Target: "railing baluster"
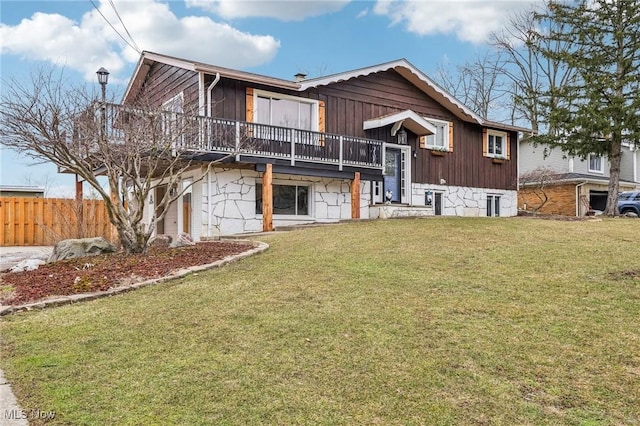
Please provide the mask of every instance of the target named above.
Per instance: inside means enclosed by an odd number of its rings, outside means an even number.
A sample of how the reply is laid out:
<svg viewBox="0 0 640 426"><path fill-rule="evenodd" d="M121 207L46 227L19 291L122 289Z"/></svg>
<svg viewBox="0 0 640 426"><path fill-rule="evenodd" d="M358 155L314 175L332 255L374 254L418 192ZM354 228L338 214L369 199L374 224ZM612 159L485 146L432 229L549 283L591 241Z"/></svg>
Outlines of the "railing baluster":
<svg viewBox="0 0 640 426"><path fill-rule="evenodd" d="M295 141L296 130L292 129L290 129L290 133L291 139L290 138L291 150L291 165L294 166L295 164L295 149L296 139Z"/></svg>
<svg viewBox="0 0 640 426"><path fill-rule="evenodd" d="M343 149L344 143L343 145L344 139L343 141L343 136L340 136L339 139L339 170L342 171L343 169Z"/></svg>

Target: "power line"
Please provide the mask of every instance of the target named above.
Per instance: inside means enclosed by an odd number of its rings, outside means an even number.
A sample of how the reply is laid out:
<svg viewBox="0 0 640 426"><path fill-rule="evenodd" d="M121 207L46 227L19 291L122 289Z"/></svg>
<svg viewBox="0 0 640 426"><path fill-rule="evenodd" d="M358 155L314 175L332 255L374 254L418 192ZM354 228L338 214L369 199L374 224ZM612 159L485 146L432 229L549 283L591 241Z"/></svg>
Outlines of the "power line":
<svg viewBox="0 0 640 426"><path fill-rule="evenodd" d="M129 37L129 38L135 47L135 50L140 54L141 52L137 44L133 38L118 12L114 3L113 0L109 0L109 2L113 9L116 15L126 32Z"/></svg>
<svg viewBox="0 0 640 426"><path fill-rule="evenodd" d="M126 44L133 49L139 54L141 54L141 53L140 49L136 46L135 47L125 38L118 31L104 15L99 9L95 3L94 0L90 0L91 3L101 16Z"/></svg>

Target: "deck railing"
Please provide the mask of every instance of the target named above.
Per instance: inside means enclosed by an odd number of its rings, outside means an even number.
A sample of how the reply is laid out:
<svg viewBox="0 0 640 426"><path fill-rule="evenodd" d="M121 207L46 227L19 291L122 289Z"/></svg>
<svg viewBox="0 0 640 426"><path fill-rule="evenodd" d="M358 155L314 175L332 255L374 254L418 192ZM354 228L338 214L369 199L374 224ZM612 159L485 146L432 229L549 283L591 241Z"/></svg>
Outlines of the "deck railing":
<svg viewBox="0 0 640 426"><path fill-rule="evenodd" d="M341 169L345 166L382 169L382 141L376 140L240 121L168 112L151 112L122 105L108 104L104 116L106 137L112 141L124 140L128 137L127 133L135 132L145 133L139 127L148 125L149 131L162 135L170 140L175 151L193 154L222 153L245 157L261 157L287 160L292 165L301 162L319 163L336 165ZM154 120L148 120L152 115Z"/></svg>

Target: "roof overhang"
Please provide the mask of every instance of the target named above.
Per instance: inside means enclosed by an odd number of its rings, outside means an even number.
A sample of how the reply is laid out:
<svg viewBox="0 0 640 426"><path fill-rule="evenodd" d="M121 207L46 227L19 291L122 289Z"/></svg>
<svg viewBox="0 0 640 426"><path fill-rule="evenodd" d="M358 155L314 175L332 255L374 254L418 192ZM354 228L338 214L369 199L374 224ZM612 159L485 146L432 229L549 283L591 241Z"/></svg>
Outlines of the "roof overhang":
<svg viewBox="0 0 640 426"><path fill-rule="evenodd" d="M608 185L609 181L609 177L605 177L573 176L564 177L568 174L559 174L556 178L552 178L546 185L581 184L604 185ZM638 183L626 181L618 181L621 187L634 189L639 187ZM540 181L530 181L528 182L521 182L520 187L535 187L540 185Z"/></svg>
<svg viewBox="0 0 640 426"><path fill-rule="evenodd" d="M223 77L244 81L257 84L262 84L295 91L300 90L300 84L295 82L231 69L183 59L170 56L147 51L143 51L141 55L135 70L123 97L123 103L128 100L130 95L137 92L142 86L147 77L153 63L157 62L196 72L214 75L219 74Z"/></svg>
<svg viewBox="0 0 640 426"><path fill-rule="evenodd" d="M135 93L141 89L154 62L162 63L204 74L218 74L223 77L300 92L320 86L324 86L359 77L385 71L394 70L400 75L420 90L435 100L459 119L466 122L475 123L479 125L504 130L531 133L531 129L495 122L482 118L463 104L405 59L401 59L385 63L313 79L297 82L201 63L152 52L144 51L141 55L136 68L123 97L123 104Z"/></svg>
<svg viewBox="0 0 640 426"><path fill-rule="evenodd" d="M438 130L433 125L412 110L406 110L401 112L390 114L380 117L367 120L363 122L363 130L367 130L371 129L384 127L389 125L393 125L392 132L393 137L401 125L402 126L419 136L435 134Z"/></svg>

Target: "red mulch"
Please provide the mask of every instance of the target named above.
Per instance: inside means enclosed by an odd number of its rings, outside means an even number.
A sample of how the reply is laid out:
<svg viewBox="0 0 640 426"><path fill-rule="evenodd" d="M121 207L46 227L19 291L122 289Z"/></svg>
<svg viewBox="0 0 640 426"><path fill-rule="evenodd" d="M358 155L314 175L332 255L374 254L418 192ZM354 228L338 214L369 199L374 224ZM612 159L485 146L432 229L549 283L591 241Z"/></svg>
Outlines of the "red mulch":
<svg viewBox="0 0 640 426"><path fill-rule="evenodd" d="M10 285L15 290L4 300L0 300L0 304L11 305L22 304L53 296L102 291L121 285L165 276L174 271L188 267L213 263L228 256L245 252L254 247L251 243L229 242L207 242L176 249L156 247L149 248L147 253L133 255L122 252L65 260L42 265L36 270L32 271L3 274L0 279L0 285Z"/></svg>

